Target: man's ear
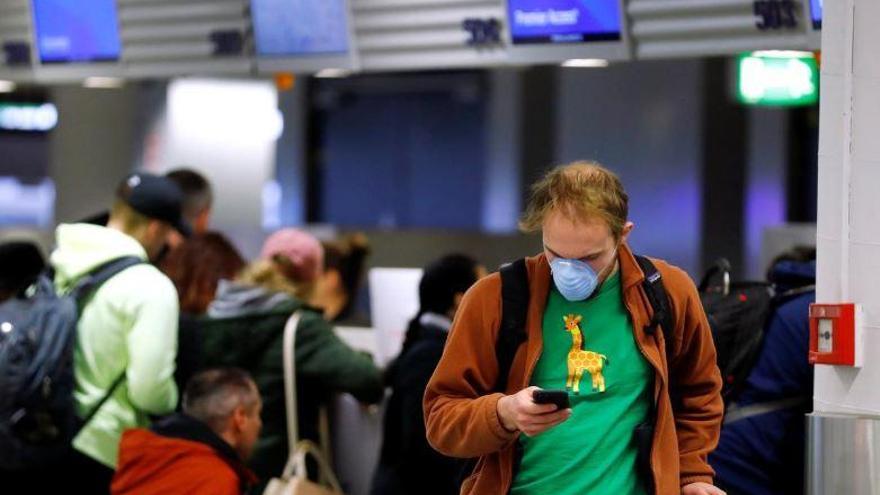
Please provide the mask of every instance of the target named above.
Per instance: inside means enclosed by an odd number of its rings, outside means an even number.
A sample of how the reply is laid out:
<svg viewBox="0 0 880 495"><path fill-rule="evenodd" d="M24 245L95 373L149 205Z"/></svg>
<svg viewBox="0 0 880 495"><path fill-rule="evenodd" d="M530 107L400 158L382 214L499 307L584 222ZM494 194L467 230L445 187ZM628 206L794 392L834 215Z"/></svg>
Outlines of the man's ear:
<svg viewBox="0 0 880 495"><path fill-rule="evenodd" d="M211 211L210 209L203 209L198 215L195 220L195 224L191 226L194 232L199 233L203 233L208 230L209 226Z"/></svg>
<svg viewBox="0 0 880 495"><path fill-rule="evenodd" d="M238 432L243 430L248 419L248 415L246 410L244 406L238 405L234 410L231 416L231 425L234 431Z"/></svg>
<svg viewBox="0 0 880 495"><path fill-rule="evenodd" d="M633 230L635 226L633 222L629 221L631 222L626 222L623 228L621 235L621 242L627 242L628 238L630 234Z"/></svg>
<svg viewBox="0 0 880 495"><path fill-rule="evenodd" d="M154 240L162 237L163 239L166 238L168 233L171 229L166 229L166 224L159 220L150 220L146 227L146 235L147 239Z"/></svg>

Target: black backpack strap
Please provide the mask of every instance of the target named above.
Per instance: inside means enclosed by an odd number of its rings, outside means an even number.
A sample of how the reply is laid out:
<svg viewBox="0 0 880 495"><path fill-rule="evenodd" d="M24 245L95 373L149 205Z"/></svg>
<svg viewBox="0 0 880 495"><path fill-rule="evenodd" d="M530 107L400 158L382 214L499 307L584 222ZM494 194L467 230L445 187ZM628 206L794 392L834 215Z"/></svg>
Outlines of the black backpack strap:
<svg viewBox="0 0 880 495"><path fill-rule="evenodd" d="M81 311L86 301L97 289L111 278L130 267L145 263L145 261L136 256L127 256L112 260L99 266L80 279L75 285L71 291L70 295L76 301L78 309Z"/></svg>
<svg viewBox="0 0 880 495"><path fill-rule="evenodd" d="M653 335L659 325L663 333L666 346L667 363L672 360L672 354L674 338L674 321L667 294L661 275L651 260L643 256L635 255L636 260L645 275L645 279L642 285L653 311L652 319L644 329L646 333Z"/></svg>
<svg viewBox="0 0 880 495"><path fill-rule="evenodd" d="M502 285L502 316L496 346L496 356L499 367L499 372L494 391L506 392L508 377L516 352L527 339L526 327L529 302L529 284L525 258L502 266L500 270Z"/></svg>
<svg viewBox="0 0 880 495"><path fill-rule="evenodd" d="M89 423L112 396L125 380L126 374L124 369L123 371L114 381L111 386L105 394L93 408L82 419L73 435L75 438Z"/></svg>

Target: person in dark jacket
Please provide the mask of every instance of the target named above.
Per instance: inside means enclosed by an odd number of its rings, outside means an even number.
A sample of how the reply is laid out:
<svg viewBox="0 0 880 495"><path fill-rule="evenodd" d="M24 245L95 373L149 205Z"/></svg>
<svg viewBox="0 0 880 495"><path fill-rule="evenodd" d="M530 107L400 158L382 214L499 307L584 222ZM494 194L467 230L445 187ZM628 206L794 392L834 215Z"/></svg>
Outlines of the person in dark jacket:
<svg viewBox="0 0 880 495"><path fill-rule="evenodd" d="M427 267L419 285L420 310L410 323L401 354L389 368L386 377L392 392L384 420L384 437L380 460L372 487L372 495L421 494L430 495L457 494L459 489L456 479L461 466L459 461L443 456L430 447L427 441L423 416L422 401L426 386L443 352L448 332L458 306L466 290L485 274L485 269L472 258L462 255L450 255L440 259Z"/></svg>
<svg viewBox="0 0 880 495"><path fill-rule="evenodd" d="M718 447L710 457L710 463L716 471L718 484L732 495L802 495L804 491L805 467L805 415L812 410L813 372L808 360L809 342L808 306L815 301L815 249L798 249L779 258L772 267L767 277L776 287L781 303L771 315L766 328L763 347L742 391L726 416Z"/></svg>
<svg viewBox="0 0 880 495"><path fill-rule="evenodd" d="M118 466L111 488L112 495L158 495L172 493L185 493L193 495L240 495L257 479L245 466L244 462L251 454L261 427L261 400L255 384L247 373L238 369L213 369L200 372L189 382L184 397L184 412L167 417L154 424L150 429L131 429L124 433L121 442Z"/></svg>
<svg viewBox="0 0 880 495"><path fill-rule="evenodd" d="M323 266L323 252L320 244L312 235L293 229L284 229L270 236L263 247L261 258L245 269L235 282L220 281L216 298L208 308L207 318L200 321L202 336L201 366L231 366L243 368L253 375L263 399L263 429L249 465L263 482L281 475L288 458L288 448L284 390L283 357L283 337L285 325L292 314L301 310L301 319L297 328L294 358L296 368L299 433L301 438L319 442L319 408L338 393L350 393L363 403L377 403L382 399L384 391L381 374L370 356L354 350L339 339L319 312L308 307L304 302L312 293L315 282ZM259 487L251 493L261 493Z"/></svg>

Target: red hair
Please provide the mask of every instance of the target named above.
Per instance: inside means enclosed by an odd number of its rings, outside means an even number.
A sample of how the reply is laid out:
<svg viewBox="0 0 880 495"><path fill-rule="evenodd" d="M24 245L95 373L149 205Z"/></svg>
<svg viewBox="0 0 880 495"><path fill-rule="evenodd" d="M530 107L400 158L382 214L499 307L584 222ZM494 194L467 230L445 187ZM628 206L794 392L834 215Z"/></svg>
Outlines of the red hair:
<svg viewBox="0 0 880 495"><path fill-rule="evenodd" d="M233 280L245 266L245 260L229 240L220 233L210 232L193 236L171 251L162 261L160 268L173 282L178 292L181 313L200 315L205 313L209 305L214 299L218 283L222 279Z"/></svg>

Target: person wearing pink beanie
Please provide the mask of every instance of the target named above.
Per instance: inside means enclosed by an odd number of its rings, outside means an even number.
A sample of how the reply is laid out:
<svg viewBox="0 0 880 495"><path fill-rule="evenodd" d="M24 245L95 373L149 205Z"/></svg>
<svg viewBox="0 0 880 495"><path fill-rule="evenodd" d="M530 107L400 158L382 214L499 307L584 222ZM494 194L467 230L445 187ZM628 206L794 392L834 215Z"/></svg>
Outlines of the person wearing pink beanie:
<svg viewBox="0 0 880 495"><path fill-rule="evenodd" d="M259 259L247 266L238 278L238 282L254 286L259 286L270 291L283 293L305 302L311 300L323 269L324 259L324 250L320 242L312 235L302 230L291 228L285 228L270 235L264 242Z"/></svg>
<svg viewBox="0 0 880 495"><path fill-rule="evenodd" d="M377 403L384 395L381 373L370 357L351 348L336 336L331 325L308 303L323 270L324 250L315 237L301 230L289 228L272 233L265 242L259 259L253 262L233 281L220 281L215 299L208 308L207 317L198 321L201 351L197 361L204 367L237 367L248 371L254 378L264 399L264 425L249 466L263 482L281 474L288 458L282 358L284 327L292 314L299 312L301 316L297 329L294 356L296 362L299 430L301 438L319 442L319 408L337 393L349 393L363 403ZM262 493L262 485L252 493Z"/></svg>
<svg viewBox="0 0 880 495"><path fill-rule="evenodd" d="M324 248L316 238L307 232L293 228L287 228L278 231L269 236L264 243L261 252L261 259L268 260L280 261L288 268L289 274L296 282L313 283L322 272L324 263Z"/></svg>

